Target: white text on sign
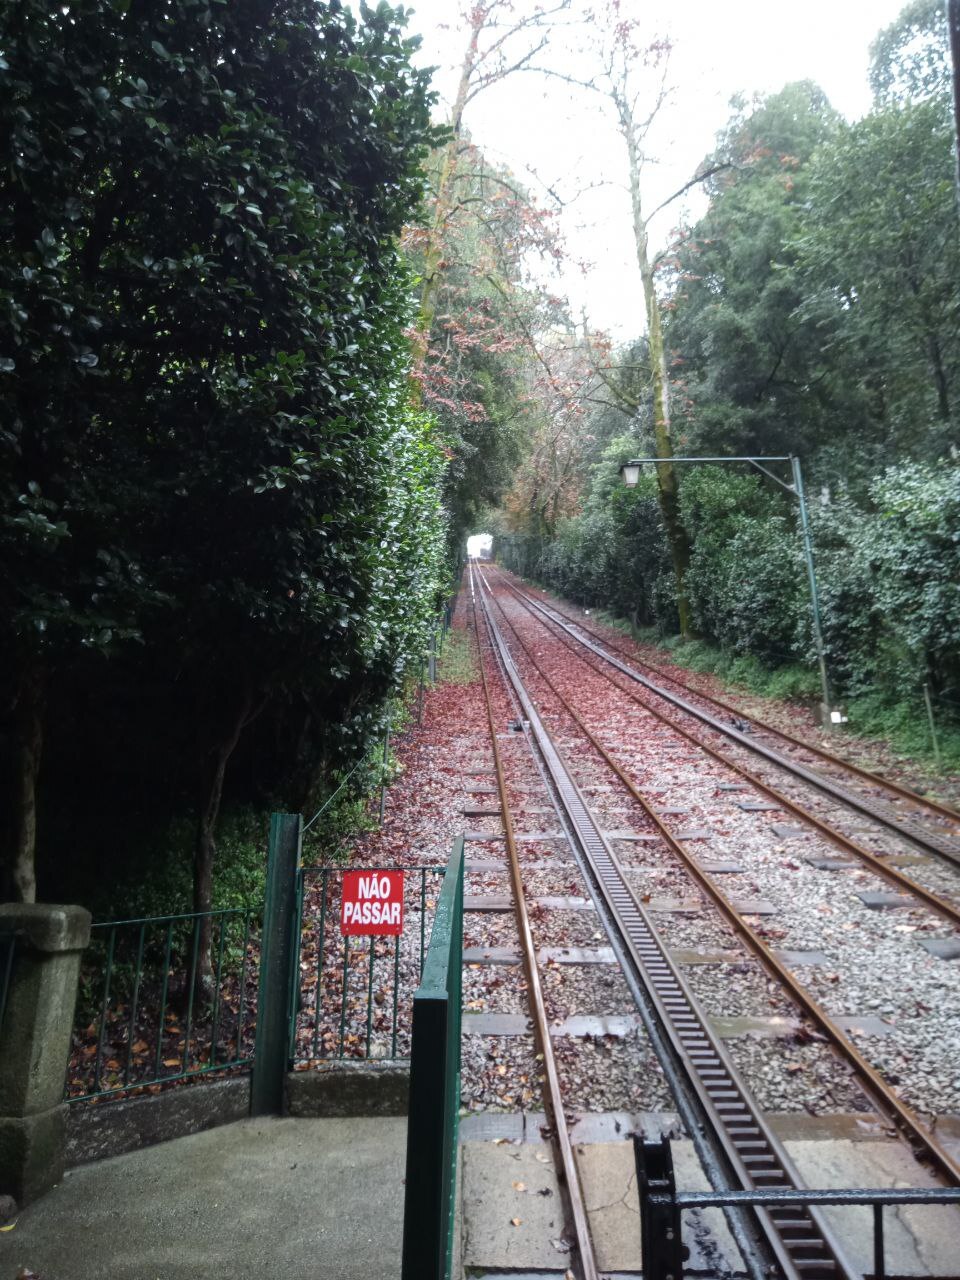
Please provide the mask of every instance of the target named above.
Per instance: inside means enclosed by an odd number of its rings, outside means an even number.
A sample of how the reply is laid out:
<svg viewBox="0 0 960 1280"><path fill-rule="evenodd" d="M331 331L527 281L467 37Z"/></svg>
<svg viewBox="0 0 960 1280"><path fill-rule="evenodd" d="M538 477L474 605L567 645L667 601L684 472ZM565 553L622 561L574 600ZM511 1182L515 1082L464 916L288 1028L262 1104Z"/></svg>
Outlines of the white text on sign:
<svg viewBox="0 0 960 1280"><path fill-rule="evenodd" d="M344 873L341 907L341 935L394 936L401 934L403 922L403 871L349 871Z"/></svg>

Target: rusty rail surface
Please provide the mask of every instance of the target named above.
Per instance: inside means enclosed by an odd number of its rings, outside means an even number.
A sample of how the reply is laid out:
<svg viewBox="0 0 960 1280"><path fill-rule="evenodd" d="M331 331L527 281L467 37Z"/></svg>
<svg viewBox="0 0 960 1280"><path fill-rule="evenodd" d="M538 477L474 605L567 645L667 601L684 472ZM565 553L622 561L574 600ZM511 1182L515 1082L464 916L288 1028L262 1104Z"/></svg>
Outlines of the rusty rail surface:
<svg viewBox="0 0 960 1280"><path fill-rule="evenodd" d="M512 626L515 638L530 663L596 751L606 762L643 810L673 853L680 859L696 882L707 894L738 934L758 957L775 980L785 988L853 1069L859 1081L881 1113L890 1119L918 1157L927 1161L952 1185L960 1184L960 1166L913 1110L903 1103L829 1015L743 918L734 905L702 869L695 858L669 830L624 770L588 728L541 668Z"/></svg>
<svg viewBox="0 0 960 1280"><path fill-rule="evenodd" d="M945 803L921 796L893 780L870 771L772 725L718 697L704 692L658 665L640 658L558 608L519 591L498 568L510 590L553 615L558 625L571 626L639 666L653 671L697 697L718 707L742 721L755 725L764 733L820 758L833 768L853 775L878 790L884 790L897 801L906 801L922 815L948 821L955 829L951 836L942 836L909 822L885 805L853 791L758 742L751 740L749 736L660 688L634 670L627 673L657 693L700 719L714 729L844 804L861 812L929 852L956 865L960 865L960 812ZM603 660L611 660L607 653Z"/></svg>
<svg viewBox="0 0 960 1280"><path fill-rule="evenodd" d="M537 958L521 876L512 816L489 687L485 671L481 648L479 665L493 753L503 827L514 893L514 904L537 1046L542 1057L546 1088L545 1103L560 1159L560 1181L565 1191L575 1236L582 1280L600 1280L590 1232L584 1198L564 1109L559 1076L550 1035L549 1023L541 986ZM478 645L482 643L476 597L473 589L471 565L471 584Z"/></svg>
<svg viewBox="0 0 960 1280"><path fill-rule="evenodd" d="M588 664L597 674L610 681L617 690L629 697L650 714L742 778L785 810L839 848L858 859L893 886L915 897L931 910L956 927L960 927L960 908L948 899L928 889L849 836L830 824L723 752L712 746L654 705L614 681L603 668ZM551 615L552 611L520 592L507 581L506 586L528 610L562 629L565 634L555 636L574 653L579 646L641 685L654 695L663 697L686 710L693 710L630 669L626 664L602 651L602 647L575 635L575 630ZM707 719L708 727L726 732L724 727Z"/></svg>
<svg viewBox="0 0 960 1280"><path fill-rule="evenodd" d="M627 954L659 1015L660 1023L700 1102L703 1118L715 1135L743 1188L772 1187L797 1188L802 1184L793 1163L766 1120L672 960L589 809L556 745L543 725L485 599L481 598L488 632L525 717L595 883L616 922ZM803 1277L858 1276L822 1216L815 1210L795 1206L757 1213L757 1221L783 1274L793 1280Z"/></svg>

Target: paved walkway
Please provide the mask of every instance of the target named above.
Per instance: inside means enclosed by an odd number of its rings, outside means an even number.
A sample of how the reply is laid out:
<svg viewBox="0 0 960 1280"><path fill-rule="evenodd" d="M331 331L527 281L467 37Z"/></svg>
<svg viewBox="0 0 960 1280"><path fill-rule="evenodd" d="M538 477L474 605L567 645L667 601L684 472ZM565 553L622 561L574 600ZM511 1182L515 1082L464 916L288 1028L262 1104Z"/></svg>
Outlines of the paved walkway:
<svg viewBox="0 0 960 1280"><path fill-rule="evenodd" d="M406 1119L297 1119L247 1120L73 1170L48 1196L22 1213L13 1231L0 1235L0 1280L14 1280L19 1268L28 1267L46 1280L279 1280L395 1280L399 1277L406 1133Z"/></svg>

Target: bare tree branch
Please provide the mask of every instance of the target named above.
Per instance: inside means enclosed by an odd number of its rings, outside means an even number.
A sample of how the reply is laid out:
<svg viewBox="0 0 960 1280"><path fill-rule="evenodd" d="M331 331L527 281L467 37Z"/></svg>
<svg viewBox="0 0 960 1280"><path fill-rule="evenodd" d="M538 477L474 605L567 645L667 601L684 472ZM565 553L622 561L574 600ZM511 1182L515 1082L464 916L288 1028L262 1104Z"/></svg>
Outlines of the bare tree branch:
<svg viewBox="0 0 960 1280"><path fill-rule="evenodd" d="M717 173L735 167L731 162L719 162L697 174L644 217L644 224L648 225L654 216L689 190L705 181Z"/></svg>

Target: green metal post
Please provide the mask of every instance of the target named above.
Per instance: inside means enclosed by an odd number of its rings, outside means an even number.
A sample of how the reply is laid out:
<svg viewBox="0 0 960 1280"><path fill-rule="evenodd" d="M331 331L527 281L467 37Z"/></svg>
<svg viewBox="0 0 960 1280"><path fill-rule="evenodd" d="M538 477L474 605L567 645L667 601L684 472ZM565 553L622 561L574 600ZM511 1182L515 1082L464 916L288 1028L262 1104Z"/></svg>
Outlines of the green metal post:
<svg viewBox="0 0 960 1280"><path fill-rule="evenodd" d="M271 816L259 979L255 1057L251 1101L251 1115L279 1114L283 1104L284 1082L288 1064L288 1034L292 995L290 977L292 952L297 943L295 932L297 897L297 870L300 859L303 820L300 814L275 813Z"/></svg>
<svg viewBox="0 0 960 1280"><path fill-rule="evenodd" d="M804 551L811 598L813 632L821 683L824 714L826 728L830 725L829 716L831 705L831 696L827 670L822 629L820 607L811 536L800 462L796 455L790 455L790 460L793 478L793 487L799 502Z"/></svg>
<svg viewBox="0 0 960 1280"><path fill-rule="evenodd" d="M430 943L419 988L414 997L401 1280L448 1280L451 1275L455 1199L460 1077L463 884L463 837L457 838L439 896Z"/></svg>

